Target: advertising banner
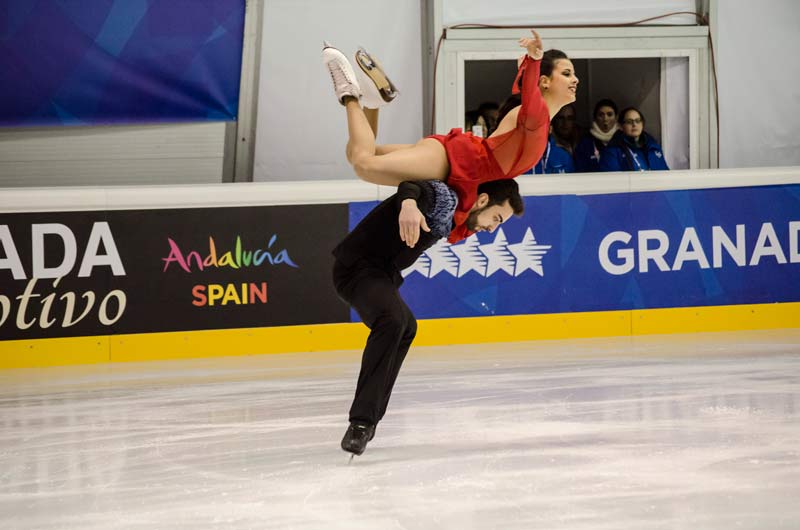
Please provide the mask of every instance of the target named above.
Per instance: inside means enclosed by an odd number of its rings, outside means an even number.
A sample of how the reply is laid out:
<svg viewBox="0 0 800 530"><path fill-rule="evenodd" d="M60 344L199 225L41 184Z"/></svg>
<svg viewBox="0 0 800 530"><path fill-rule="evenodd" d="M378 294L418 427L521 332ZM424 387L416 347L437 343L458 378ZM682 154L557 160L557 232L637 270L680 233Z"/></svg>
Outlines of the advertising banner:
<svg viewBox="0 0 800 530"><path fill-rule="evenodd" d="M348 320L348 309L337 297L331 284L332 247L347 233L347 204L123 211L0 214L0 340L152 332L239 328L344 322Z"/></svg>
<svg viewBox="0 0 800 530"><path fill-rule="evenodd" d="M0 85L0 126L86 125L219 120L235 120L237 115L245 9L244 0L195 0L190 2L170 0L86 0L71 2L52 0L4 0L0 5L0 52L3 81Z"/></svg>
<svg viewBox="0 0 800 530"><path fill-rule="evenodd" d="M348 204L4 214L0 215L0 340L334 323L358 320L335 294L331 281L332 249L377 203ZM773 303L800 301L800 184L758 187L614 194L526 197L526 212L522 218L512 218L493 233L481 233L453 246L441 240L403 273L402 295L419 319Z"/></svg>
<svg viewBox="0 0 800 530"><path fill-rule="evenodd" d="M441 240L406 271L401 293L418 318L433 318L619 310L800 301L800 185L615 194L526 197L526 212L522 218L512 218L493 233L481 233L453 246ZM373 207L374 203L351 204L351 228Z"/></svg>

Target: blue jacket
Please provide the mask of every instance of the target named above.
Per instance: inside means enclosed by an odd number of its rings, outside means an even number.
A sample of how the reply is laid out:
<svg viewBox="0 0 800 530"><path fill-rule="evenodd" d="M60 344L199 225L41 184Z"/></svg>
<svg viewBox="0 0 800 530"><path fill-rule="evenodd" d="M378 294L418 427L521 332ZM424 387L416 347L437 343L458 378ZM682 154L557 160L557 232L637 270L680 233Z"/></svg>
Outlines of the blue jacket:
<svg viewBox="0 0 800 530"><path fill-rule="evenodd" d="M599 162L605 147L602 143L589 133L587 133L581 138L576 147L574 157L576 172L596 172L600 171Z"/></svg>
<svg viewBox="0 0 800 530"><path fill-rule="evenodd" d="M554 137L551 133L545 151L540 160L534 167L534 174L540 174L545 173L549 174L566 173L575 173L575 167L572 155L567 150L562 147L557 145Z"/></svg>
<svg viewBox="0 0 800 530"><path fill-rule="evenodd" d="M653 137L645 132L641 133L645 141L644 149L639 147L619 130L609 143L600 160L600 171L624 171L665 170L669 169L663 154L663 150Z"/></svg>

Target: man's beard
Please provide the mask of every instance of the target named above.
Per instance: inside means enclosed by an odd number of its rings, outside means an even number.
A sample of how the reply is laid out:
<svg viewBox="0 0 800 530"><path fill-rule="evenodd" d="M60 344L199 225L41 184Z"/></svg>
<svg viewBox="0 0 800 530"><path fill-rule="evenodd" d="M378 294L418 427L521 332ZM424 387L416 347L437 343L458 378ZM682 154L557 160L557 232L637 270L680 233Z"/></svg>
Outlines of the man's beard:
<svg viewBox="0 0 800 530"><path fill-rule="evenodd" d="M466 225L469 231L476 231L476 228L478 228L478 215L488 208L488 206L484 206L483 208L480 208L469 213L468 217L466 221Z"/></svg>

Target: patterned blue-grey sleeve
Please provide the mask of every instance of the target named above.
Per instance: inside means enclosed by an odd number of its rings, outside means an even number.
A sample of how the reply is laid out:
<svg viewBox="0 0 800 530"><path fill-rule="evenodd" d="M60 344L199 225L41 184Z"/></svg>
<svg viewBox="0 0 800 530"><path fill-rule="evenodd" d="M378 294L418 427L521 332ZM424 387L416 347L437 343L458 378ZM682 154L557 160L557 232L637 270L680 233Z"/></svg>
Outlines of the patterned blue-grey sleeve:
<svg viewBox="0 0 800 530"><path fill-rule="evenodd" d="M434 203L429 213L426 214L426 219L432 235L438 239L448 236L452 228L453 218L458 202L456 192L439 180L429 182L434 192Z"/></svg>

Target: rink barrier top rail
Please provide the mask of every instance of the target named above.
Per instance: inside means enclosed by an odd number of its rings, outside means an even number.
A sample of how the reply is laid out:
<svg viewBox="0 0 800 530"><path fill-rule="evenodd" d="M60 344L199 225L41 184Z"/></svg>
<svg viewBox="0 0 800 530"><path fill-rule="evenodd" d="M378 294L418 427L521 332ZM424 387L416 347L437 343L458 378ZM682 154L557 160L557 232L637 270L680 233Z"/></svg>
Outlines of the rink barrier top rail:
<svg viewBox="0 0 800 530"><path fill-rule="evenodd" d="M0 213L59 211L125 210L309 204L332 204L365 201L382 200L394 193L394 188L370 184L354 178L335 180L147 186L12 188L0 189ZM523 196L566 195L586 195L615 193L722 188L793 184L800 183L800 167L794 167L685 170L662 172L630 172L535 176L522 176L517 178Z"/></svg>

